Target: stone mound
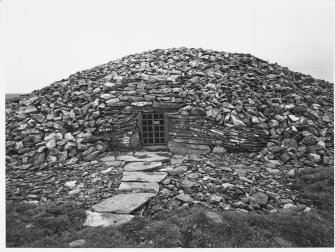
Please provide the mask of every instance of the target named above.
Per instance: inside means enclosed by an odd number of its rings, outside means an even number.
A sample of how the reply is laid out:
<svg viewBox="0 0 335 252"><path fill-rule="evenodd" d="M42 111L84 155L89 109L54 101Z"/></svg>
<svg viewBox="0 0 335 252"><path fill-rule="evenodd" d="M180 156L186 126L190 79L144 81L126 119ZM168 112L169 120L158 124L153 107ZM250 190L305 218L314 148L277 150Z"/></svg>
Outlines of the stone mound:
<svg viewBox="0 0 335 252"><path fill-rule="evenodd" d="M140 145L140 136L136 130L138 120L136 112L162 110L175 113L171 118L172 130L168 138L170 148L180 150L188 143L191 149L196 145L203 146L205 153L209 153L215 146L223 146L229 151L257 151L260 159L277 159L297 166L333 163L333 84L290 70L277 64L272 64L248 54L241 54L199 49L177 48L179 49L160 49L127 56L109 63L76 73L64 79L24 96L6 102L6 169L38 170L48 167L55 167L93 160L101 153L113 150L139 149Z"/></svg>

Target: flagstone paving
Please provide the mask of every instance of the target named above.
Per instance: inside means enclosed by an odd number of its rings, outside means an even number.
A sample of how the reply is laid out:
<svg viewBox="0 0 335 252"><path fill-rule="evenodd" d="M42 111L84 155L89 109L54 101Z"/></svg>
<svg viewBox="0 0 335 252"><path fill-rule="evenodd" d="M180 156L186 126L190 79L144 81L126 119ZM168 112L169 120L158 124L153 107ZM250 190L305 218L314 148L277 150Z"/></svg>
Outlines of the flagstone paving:
<svg viewBox="0 0 335 252"><path fill-rule="evenodd" d="M141 182L154 182L158 183L163 181L167 176L168 174L165 172L133 172L125 171L121 180L121 181L126 182L132 182L136 181Z"/></svg>
<svg viewBox="0 0 335 252"><path fill-rule="evenodd" d="M132 155L121 155L116 158L113 156L108 156L101 159L104 163L109 163L117 161L123 161L127 163L122 170L124 170L122 179L118 189L119 194L113 196L91 207L91 209L96 212L86 211L87 217L85 224L87 226L117 226L130 221L134 215L129 215L145 205L150 199L158 194L159 190L159 182L162 182L168 174L164 172L141 172L144 171L151 171L159 168L163 165L162 161L166 162L170 160L169 153L165 152L136 152Z"/></svg>
<svg viewBox="0 0 335 252"><path fill-rule="evenodd" d="M162 162L158 162L154 161L155 162L134 162L126 164L124 168L125 171L151 171L159 169L163 164Z"/></svg>

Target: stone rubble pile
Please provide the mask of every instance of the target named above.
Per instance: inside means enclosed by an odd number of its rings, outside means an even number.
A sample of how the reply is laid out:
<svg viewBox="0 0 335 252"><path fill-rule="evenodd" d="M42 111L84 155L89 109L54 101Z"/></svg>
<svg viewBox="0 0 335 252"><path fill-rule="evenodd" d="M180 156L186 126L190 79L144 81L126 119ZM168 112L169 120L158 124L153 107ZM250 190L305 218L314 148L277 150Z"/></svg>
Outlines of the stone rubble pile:
<svg viewBox="0 0 335 252"><path fill-rule="evenodd" d="M177 109L181 115L200 115L212 120L218 125L227 128L232 126L259 129L267 133L269 139L257 158L267 160L276 159L296 167L320 164L333 165L333 85L325 81L314 79L310 76L290 71L285 67L269 63L250 55L189 48L159 49L129 56L86 70L73 74L69 78L58 81L48 86L17 99L6 102L6 169L39 171L52 166L56 171L63 166L96 159L99 154L115 149L119 150L139 146L139 136L133 133L136 126L136 116L133 112L149 106L155 109ZM98 132L110 130L111 125L113 129L109 138ZM220 140L219 134L215 138Z"/></svg>
<svg viewBox="0 0 335 252"><path fill-rule="evenodd" d="M291 165L285 164L281 161L258 161L253 158L258 154L232 153L209 154L205 156L185 155L174 155L170 153L140 151L125 153L107 153L103 156L99 156L95 161L85 162L66 166L59 170L30 171L12 170L7 174L6 189L6 200L24 201L35 204L73 202L85 208L87 215L85 226L116 226L130 221L135 215L152 216L162 211L188 208L199 205L221 211L239 211L243 212L254 211L262 212L299 211L309 211L314 207L313 203L302 197L299 192L292 189L295 173L301 169Z"/></svg>

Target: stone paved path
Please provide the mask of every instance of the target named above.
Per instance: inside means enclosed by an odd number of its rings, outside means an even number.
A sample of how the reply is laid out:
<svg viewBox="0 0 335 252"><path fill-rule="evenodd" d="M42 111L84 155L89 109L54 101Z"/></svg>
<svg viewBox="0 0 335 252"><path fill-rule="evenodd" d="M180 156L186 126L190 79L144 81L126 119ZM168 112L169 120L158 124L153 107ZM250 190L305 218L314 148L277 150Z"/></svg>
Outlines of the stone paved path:
<svg viewBox="0 0 335 252"><path fill-rule="evenodd" d="M157 172L156 170L162 167L163 162L170 162L169 153L165 152L135 152L134 155L119 155L116 161L114 156L106 156L100 160L110 165L111 162L122 161L127 163L122 170L124 170L122 179L118 189L118 194L102 201L91 208L94 212L90 211L86 211L87 217L86 221L83 225L90 226L117 226L130 221L135 215L131 215L146 204L150 199L158 194L159 190L159 182L161 182L169 175L165 172Z"/></svg>

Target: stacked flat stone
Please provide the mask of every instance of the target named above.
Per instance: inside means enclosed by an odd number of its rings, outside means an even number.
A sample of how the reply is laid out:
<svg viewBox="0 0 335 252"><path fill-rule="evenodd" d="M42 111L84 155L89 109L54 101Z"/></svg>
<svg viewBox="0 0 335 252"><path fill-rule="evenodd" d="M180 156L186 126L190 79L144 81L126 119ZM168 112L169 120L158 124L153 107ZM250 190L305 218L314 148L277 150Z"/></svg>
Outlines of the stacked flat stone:
<svg viewBox="0 0 335 252"><path fill-rule="evenodd" d="M197 117L205 121L187 125L190 136L186 136L195 143L181 142L180 132L171 127L169 145L172 149L201 148L201 153L207 153L223 146L229 151L242 151L247 149L257 151L262 150L258 156L261 159L279 159L297 166L324 164L333 165L333 84L299 73L293 72L276 64L272 64L248 54L241 54L199 49L177 48L179 49L160 49L127 56L109 63L76 73L67 78L14 100L6 101L6 169L38 170L50 166L58 166L74 164L82 160L87 161L93 160L101 153L111 150L139 149L140 144L138 112L161 110L173 115ZM201 134L208 139L214 139L209 143L197 143ZM255 137L246 128L252 128L260 137ZM233 126L242 130L232 130ZM200 133L203 128L209 131ZM236 141L234 145L228 144Z"/></svg>

